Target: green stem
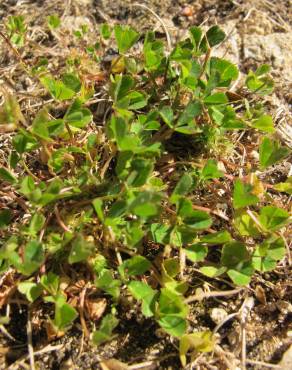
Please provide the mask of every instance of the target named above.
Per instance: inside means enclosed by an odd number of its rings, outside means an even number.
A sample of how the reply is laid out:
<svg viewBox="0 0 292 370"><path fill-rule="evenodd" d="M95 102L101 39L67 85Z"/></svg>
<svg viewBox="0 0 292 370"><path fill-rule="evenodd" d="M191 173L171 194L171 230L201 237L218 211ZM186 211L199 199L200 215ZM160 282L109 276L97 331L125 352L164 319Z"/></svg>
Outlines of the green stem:
<svg viewBox="0 0 292 370"><path fill-rule="evenodd" d="M70 139L72 145L74 145L74 136L70 127L68 123L66 122L65 121L65 126L68 132Z"/></svg>
<svg viewBox="0 0 292 370"><path fill-rule="evenodd" d="M170 62L170 60L168 56L167 59L164 75L164 83L166 83L167 77L167 73L169 68Z"/></svg>
<svg viewBox="0 0 292 370"><path fill-rule="evenodd" d="M22 157L21 161L21 165L22 164L26 172L38 182L39 182L39 178L31 172L31 171L27 165L24 159Z"/></svg>
<svg viewBox="0 0 292 370"><path fill-rule="evenodd" d="M207 65L208 62L211 54L211 48L209 47L206 53L205 58L201 72L198 78L198 80L202 77L205 72Z"/></svg>

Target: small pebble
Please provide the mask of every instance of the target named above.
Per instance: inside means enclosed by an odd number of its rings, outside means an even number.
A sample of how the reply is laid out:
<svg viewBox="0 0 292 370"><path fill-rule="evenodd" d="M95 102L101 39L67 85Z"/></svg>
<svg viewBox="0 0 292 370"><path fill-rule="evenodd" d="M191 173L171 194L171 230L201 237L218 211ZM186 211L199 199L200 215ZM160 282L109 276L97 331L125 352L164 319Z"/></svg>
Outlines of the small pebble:
<svg viewBox="0 0 292 370"><path fill-rule="evenodd" d="M182 15L187 17L191 17L193 15L194 11L193 7L191 6L186 6L182 11Z"/></svg>
<svg viewBox="0 0 292 370"><path fill-rule="evenodd" d="M218 324L222 322L227 316L228 315L226 311L222 308L213 308L211 311L210 316L214 323Z"/></svg>

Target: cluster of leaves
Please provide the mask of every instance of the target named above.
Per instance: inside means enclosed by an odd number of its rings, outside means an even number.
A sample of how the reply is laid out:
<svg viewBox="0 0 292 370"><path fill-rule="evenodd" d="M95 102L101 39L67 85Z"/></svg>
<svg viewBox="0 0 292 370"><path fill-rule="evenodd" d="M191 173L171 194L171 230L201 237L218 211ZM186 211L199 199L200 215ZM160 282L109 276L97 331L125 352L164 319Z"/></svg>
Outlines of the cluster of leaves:
<svg viewBox="0 0 292 370"><path fill-rule="evenodd" d="M206 277L228 276L235 285L248 285L253 274L272 270L285 254L285 245L280 231L289 221L289 213L275 206L254 173L258 169L263 170L288 156L289 149L282 146L273 136L274 129L272 117L264 113L263 107L258 104L252 107L240 94L235 101L229 88L239 75L238 68L226 59L211 56L211 49L224 40L226 34L217 26L210 27L205 34L200 27L192 27L187 38L177 44L170 52L151 30L144 36L127 26L111 26L105 24L100 27L100 37L94 46L88 44L83 51L103 72L110 114L102 130L94 125L94 115L88 107L95 88L85 80L77 60L69 61L59 77L54 77L43 60L31 68L31 73L65 112L55 118L49 105L41 109L28 127L23 124L23 116L15 98L8 95L0 111L1 124L13 124L17 131L12 140L13 149L7 159L7 165L0 168L0 178L19 197L25 200L26 214L30 215L11 237L7 236L0 250L0 268L3 273L12 265L22 276L18 289L33 304L43 301L54 304L55 314L50 324L58 332L64 332L78 316L73 304L69 304L66 293L60 287L61 266L85 266L90 273L94 287L103 295L109 297L112 307L92 336L93 343L100 344L112 337L112 332L118 324L118 314L121 294L131 296L141 304L142 314L155 320L166 333L179 339L181 359L185 365L188 350L211 351L215 341L210 331L188 333L188 318L189 306L184 300L191 288L183 278L182 261L184 257ZM219 169L215 143L228 136L232 130L258 131L263 134L259 147L259 162L249 177L235 179L233 192L228 199L235 219L222 230L210 230L213 221L210 213L195 206L193 195L197 189L202 191L214 181L224 182L225 173ZM192 167L179 174L179 180L170 181L161 170L161 158L167 154L167 143L178 138L188 143L187 137L192 137L205 146L202 158L192 156L183 168ZM268 66L264 65L247 75L246 86L252 92L261 95L271 92L273 85ZM11 42L20 48L24 41L25 26L21 17L13 17L7 25ZM119 51L108 66L104 66L102 59L107 43L114 38ZM0 228L9 231L14 220L12 212L7 208L0 212ZM57 16L50 16L48 20L49 29L56 31L61 24ZM291 193L291 180L275 186L275 190ZM129 52L136 42L143 43L143 51L139 54ZM73 34L81 40L87 32L86 26ZM160 262L153 258L153 250L158 249L162 252ZM219 258L208 258L215 253ZM27 163L32 157L35 162ZM43 169L40 177L39 167Z"/></svg>

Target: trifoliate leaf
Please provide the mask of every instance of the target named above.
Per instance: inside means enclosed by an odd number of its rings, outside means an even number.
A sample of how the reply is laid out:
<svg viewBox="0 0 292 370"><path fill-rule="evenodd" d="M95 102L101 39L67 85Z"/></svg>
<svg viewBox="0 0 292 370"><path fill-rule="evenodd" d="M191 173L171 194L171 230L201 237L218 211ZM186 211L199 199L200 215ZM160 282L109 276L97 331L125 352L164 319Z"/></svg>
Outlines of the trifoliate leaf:
<svg viewBox="0 0 292 370"><path fill-rule="evenodd" d="M209 159L206 163L202 170L200 175L203 180L207 180L219 178L224 176L224 173L218 169L218 165L216 161L212 159Z"/></svg>
<svg viewBox="0 0 292 370"><path fill-rule="evenodd" d="M242 210L238 210L235 212L234 225L239 234L243 236L259 237L260 236L260 232L259 227L255 222L253 218L245 211L241 209ZM257 214L253 212L253 213L256 219L258 216Z"/></svg>
<svg viewBox="0 0 292 370"><path fill-rule="evenodd" d="M187 194L191 189L193 185L193 181L191 176L187 173L184 173L177 184L170 198L170 201L174 203L182 196Z"/></svg>
<svg viewBox="0 0 292 370"><path fill-rule="evenodd" d="M116 41L118 46L119 52L123 54L124 53L128 51L135 43L138 39L139 37L139 33L138 33L132 28L128 26L116 25L114 27L114 32Z"/></svg>
<svg viewBox="0 0 292 370"><path fill-rule="evenodd" d="M15 184L17 181L17 180L14 176L10 171L3 167L0 167L0 179L7 182L11 184Z"/></svg>
<svg viewBox="0 0 292 370"><path fill-rule="evenodd" d="M256 247L252 257L252 263L254 268L260 272L264 272L273 270L276 266L278 261L282 259L285 255L286 251L285 244L282 238L277 238L271 237L273 238L268 239Z"/></svg>
<svg viewBox="0 0 292 370"><path fill-rule="evenodd" d="M72 247L68 258L68 262L71 264L79 262L84 261L91 255L93 251L94 245L93 243L86 240L84 238L80 233L73 241L72 243Z"/></svg>
<svg viewBox="0 0 292 370"><path fill-rule="evenodd" d="M187 257L190 261L195 262L203 261L207 255L208 253L208 248L202 244L200 243L198 243L193 245L186 247L188 248L183 249Z"/></svg>
<svg viewBox="0 0 292 370"><path fill-rule="evenodd" d="M215 25L208 29L206 35L209 45L212 47L220 43L224 40L226 36L224 32L219 26Z"/></svg>
<svg viewBox="0 0 292 370"><path fill-rule="evenodd" d="M259 199L256 195L252 194L252 190L253 188L250 184L246 184L240 180L238 178L235 182L234 186L233 199L233 205L235 209L243 208L248 206L253 205L258 203Z"/></svg>
<svg viewBox="0 0 292 370"><path fill-rule="evenodd" d="M254 267L253 269L251 262L246 262L241 265L237 266L237 268L235 269L230 269L226 272L231 279L236 285L243 286L249 284L252 275L254 271Z"/></svg>
<svg viewBox="0 0 292 370"><path fill-rule="evenodd" d="M112 314L107 314L102 320L99 330L93 332L92 337L93 343L98 346L103 343L110 340L112 338L113 334L112 335L113 330L118 326L119 320Z"/></svg>
<svg viewBox="0 0 292 370"><path fill-rule="evenodd" d="M243 243L235 241L233 241L225 244L222 250L221 261L222 265L231 268L238 265L239 264L248 260L249 259L249 255L248 251L246 247Z"/></svg>
<svg viewBox="0 0 292 370"><path fill-rule="evenodd" d="M252 124L253 127L258 129L264 132L271 133L273 133L275 130L272 117L268 115L262 115L261 117L255 120Z"/></svg>
<svg viewBox="0 0 292 370"><path fill-rule="evenodd" d="M276 191L284 192L288 194L292 195L292 176L290 176L286 181L286 182L279 183L275 185L274 184L274 189L278 190Z"/></svg>
<svg viewBox="0 0 292 370"><path fill-rule="evenodd" d="M118 270L122 276L122 277L129 276L141 275L145 273L146 271L150 269L151 265L150 261L145 258L145 257L137 255L123 262L123 264L119 266Z"/></svg>
<svg viewBox="0 0 292 370"><path fill-rule="evenodd" d="M221 231L214 233L205 235L200 238L200 242L209 244L213 245L222 244L232 241L232 238L228 231L224 230L225 231Z"/></svg>
<svg viewBox="0 0 292 370"><path fill-rule="evenodd" d="M132 281L128 284L128 288L135 299L143 301L142 302L142 312L145 317L150 317L154 315L155 306L154 306L157 294L157 290L152 289L149 285L143 282L137 281Z"/></svg>
<svg viewBox="0 0 292 370"><path fill-rule="evenodd" d="M25 295L29 302L34 302L41 294L43 289L40 284L35 283L31 281L24 281L18 284L18 288L19 292Z"/></svg>
<svg viewBox="0 0 292 370"><path fill-rule="evenodd" d="M174 117L172 108L169 106L164 106L160 109L159 113L163 120L168 126L172 128L173 126L172 122L173 122Z"/></svg>
<svg viewBox="0 0 292 370"><path fill-rule="evenodd" d="M279 142L268 138L269 137L265 137L262 141L259 150L259 156L260 166L263 170L264 169L280 161L289 155L290 151L288 147L281 146Z"/></svg>
<svg viewBox="0 0 292 370"><path fill-rule="evenodd" d="M261 207L259 218L259 220L264 229L268 232L276 231L287 224L289 219L289 213L283 209L272 206L266 206L262 208Z"/></svg>

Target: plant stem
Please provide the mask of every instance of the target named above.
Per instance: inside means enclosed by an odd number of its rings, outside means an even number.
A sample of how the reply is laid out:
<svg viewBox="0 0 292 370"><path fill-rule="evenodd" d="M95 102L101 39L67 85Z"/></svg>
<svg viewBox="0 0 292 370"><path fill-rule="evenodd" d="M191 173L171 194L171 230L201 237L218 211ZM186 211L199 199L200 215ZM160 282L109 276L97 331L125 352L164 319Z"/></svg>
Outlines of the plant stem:
<svg viewBox="0 0 292 370"><path fill-rule="evenodd" d="M218 291L208 292L204 292L197 294L196 294L185 299L184 303L190 303L199 300L199 301L205 298L218 297L223 297L237 294L238 293L244 289L245 288L239 288L237 289L225 291Z"/></svg>
<svg viewBox="0 0 292 370"><path fill-rule="evenodd" d="M13 45L7 36L1 31L0 32L0 36L5 42L12 51L25 71L28 75L31 75L29 70L29 66L27 64L23 59L18 51Z"/></svg>
<svg viewBox="0 0 292 370"><path fill-rule="evenodd" d="M198 79L198 80L202 77L205 72L207 65L209 59L211 54L211 48L209 47L206 53L203 66L199 76Z"/></svg>
<svg viewBox="0 0 292 370"><path fill-rule="evenodd" d="M68 123L66 122L65 121L65 126L67 130L70 137L71 144L74 145L74 136L70 127Z"/></svg>
<svg viewBox="0 0 292 370"><path fill-rule="evenodd" d="M31 177L38 182L39 182L39 178L31 172L31 171L27 165L24 159L22 157L21 161L20 161L23 166L25 170Z"/></svg>
<svg viewBox="0 0 292 370"><path fill-rule="evenodd" d="M171 137L171 136L174 131L171 127L170 129L167 125L164 125L161 129L154 134L151 140L151 143L158 142L160 142Z"/></svg>

